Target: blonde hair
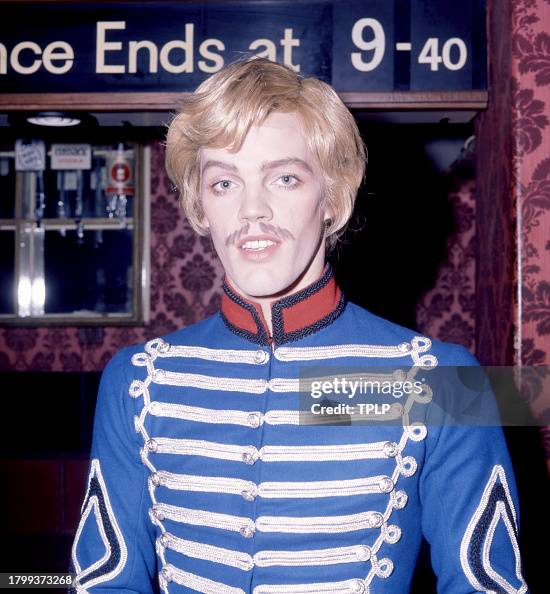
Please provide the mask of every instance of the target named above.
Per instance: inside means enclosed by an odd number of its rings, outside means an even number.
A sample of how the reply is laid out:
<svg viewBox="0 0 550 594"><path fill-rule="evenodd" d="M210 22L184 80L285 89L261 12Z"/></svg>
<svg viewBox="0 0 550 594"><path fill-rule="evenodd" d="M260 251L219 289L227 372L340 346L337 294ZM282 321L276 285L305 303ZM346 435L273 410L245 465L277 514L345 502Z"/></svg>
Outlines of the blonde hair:
<svg viewBox="0 0 550 594"><path fill-rule="evenodd" d="M166 144L166 167L168 174L180 192L182 206L191 226L201 235L207 235L208 231L202 223L203 214L200 196L200 147L225 148L232 151L238 151L251 127L261 125L272 112L297 113L302 123L308 148L317 158L325 177L324 206L330 210L332 217L326 229L327 245L333 247L352 214L357 191L364 177L367 152L353 117L331 86L313 77L305 78L286 67L263 58L251 58L229 65L206 80L194 92L185 99L179 111L169 125Z"/></svg>

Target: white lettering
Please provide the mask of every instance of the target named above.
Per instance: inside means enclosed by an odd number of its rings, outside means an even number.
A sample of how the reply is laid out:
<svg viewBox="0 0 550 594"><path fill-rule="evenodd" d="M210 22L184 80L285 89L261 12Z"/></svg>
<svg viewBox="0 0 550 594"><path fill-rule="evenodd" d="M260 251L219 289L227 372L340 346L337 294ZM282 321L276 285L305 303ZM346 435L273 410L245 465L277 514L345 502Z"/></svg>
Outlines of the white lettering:
<svg viewBox="0 0 550 594"><path fill-rule="evenodd" d="M268 39L257 39L250 43L249 48L251 50L255 50L263 46L265 49L255 54L255 56L265 58L275 62L277 58L276 57L276 46L274 42Z"/></svg>
<svg viewBox="0 0 550 594"><path fill-rule="evenodd" d="M296 65L292 64L292 48L300 46L300 39L292 39L293 32L293 28L285 28L284 33L284 38L279 42L283 47L283 63L290 68L296 72L300 72L300 65Z"/></svg>
<svg viewBox="0 0 550 594"><path fill-rule="evenodd" d="M126 27L126 21L101 21L97 23L96 40L96 73L101 74L123 74L125 71L125 65L107 65L105 62L105 55L107 51L120 51L122 48L122 42L106 42L106 31L111 30L124 30Z"/></svg>
<svg viewBox="0 0 550 594"><path fill-rule="evenodd" d="M364 51L374 51L371 60L367 61L364 60L361 52L351 52L351 61L354 68L362 72L372 71L378 66L384 57L385 47L385 35L384 30L380 22L373 18L360 18L354 25L352 29L352 40L355 46ZM366 28L370 28L373 34L373 38L369 41L365 41L363 37L363 33Z"/></svg>
<svg viewBox="0 0 550 594"><path fill-rule="evenodd" d="M14 71L20 74L32 74L39 70L42 61L39 59L34 60L31 65L27 66L22 65L19 60L19 54L25 50L30 50L37 56L41 56L41 48L35 42L25 41L17 44L12 50L10 58L10 63Z"/></svg>
<svg viewBox="0 0 550 594"><path fill-rule="evenodd" d="M220 40L212 38L213 39L207 39L202 42L199 47L199 53L205 60L198 60L198 67L202 72L213 73L218 71L223 67L224 63L223 57L210 51L208 46L213 46L220 51L225 51L225 44ZM214 64L207 64L206 60L210 60Z"/></svg>
<svg viewBox="0 0 550 594"><path fill-rule="evenodd" d="M7 50L5 46L1 42L0 45L0 74L6 74L7 72Z"/></svg>
<svg viewBox="0 0 550 594"><path fill-rule="evenodd" d="M380 404L378 403L358 403L359 410L361 415L372 415L370 414L379 415L385 415L391 410L391 405L387 403Z"/></svg>
<svg viewBox="0 0 550 594"><path fill-rule="evenodd" d="M168 42L161 48L160 57L161 66L167 71L175 74L184 73L192 73L194 69L193 66L193 50L194 26L191 22L185 25L185 41L175 40ZM179 64L174 64L170 62L169 56L170 52L175 49L180 49L184 51L185 58L183 62Z"/></svg>
<svg viewBox="0 0 550 594"><path fill-rule="evenodd" d="M140 49L147 49L149 53L149 73L158 73L158 48L152 41L146 40L140 41L130 41L129 46L129 58L128 73L137 73L137 54Z"/></svg>
<svg viewBox="0 0 550 594"><path fill-rule="evenodd" d="M43 64L45 69L52 74L63 74L69 71L73 65L74 57L74 52L72 47L67 42L61 41L54 41L47 45L43 53ZM56 65L52 62L64 60L64 63L60 65Z"/></svg>

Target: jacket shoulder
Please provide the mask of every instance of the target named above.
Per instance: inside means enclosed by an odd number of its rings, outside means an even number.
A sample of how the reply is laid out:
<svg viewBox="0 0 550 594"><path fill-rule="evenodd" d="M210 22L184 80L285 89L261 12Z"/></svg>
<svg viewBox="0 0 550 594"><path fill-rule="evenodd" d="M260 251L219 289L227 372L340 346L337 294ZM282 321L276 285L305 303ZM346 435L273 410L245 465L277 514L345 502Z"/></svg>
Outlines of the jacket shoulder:
<svg viewBox="0 0 550 594"><path fill-rule="evenodd" d="M381 317L356 304L349 302L346 308L345 321L357 342L366 342L384 345L394 345L411 341L417 337L428 341L430 346L427 351L436 356L440 365L470 366L479 364L476 358L462 345L454 343L440 341L415 330L405 327Z"/></svg>
<svg viewBox="0 0 550 594"><path fill-rule="evenodd" d="M152 336L149 340L123 347L112 356L105 366L104 373L109 376L123 374L136 365L132 364L133 357L142 353L150 353L158 348L159 344L166 343L179 346L199 346L212 347L218 342L221 334L229 334L228 339L231 340L231 334L227 329L220 316L218 312L217 313L191 325L160 336Z"/></svg>

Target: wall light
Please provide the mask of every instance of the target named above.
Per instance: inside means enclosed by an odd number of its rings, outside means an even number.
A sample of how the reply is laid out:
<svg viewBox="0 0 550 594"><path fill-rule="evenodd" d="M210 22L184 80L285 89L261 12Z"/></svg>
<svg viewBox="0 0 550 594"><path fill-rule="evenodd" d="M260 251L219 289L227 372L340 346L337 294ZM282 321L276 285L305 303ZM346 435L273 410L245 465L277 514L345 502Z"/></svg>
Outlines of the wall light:
<svg viewBox="0 0 550 594"><path fill-rule="evenodd" d="M81 123L81 119L65 112L40 112L26 118L27 122L35 125L53 127L66 127L75 126Z"/></svg>

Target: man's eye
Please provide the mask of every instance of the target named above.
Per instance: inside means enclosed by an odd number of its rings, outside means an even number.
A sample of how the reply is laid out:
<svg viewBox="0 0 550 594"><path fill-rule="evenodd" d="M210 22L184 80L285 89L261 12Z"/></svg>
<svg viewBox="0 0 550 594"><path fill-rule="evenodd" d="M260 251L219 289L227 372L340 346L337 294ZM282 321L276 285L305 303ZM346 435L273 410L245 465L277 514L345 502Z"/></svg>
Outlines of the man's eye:
<svg viewBox="0 0 550 594"><path fill-rule="evenodd" d="M297 186L299 183L299 179L295 175L289 174L285 174L278 177L276 181L278 185L289 188Z"/></svg>
<svg viewBox="0 0 550 594"><path fill-rule="evenodd" d="M216 182L211 186L214 191L220 192L224 192L229 190L233 188L234 183L230 180L221 180L217 182Z"/></svg>

